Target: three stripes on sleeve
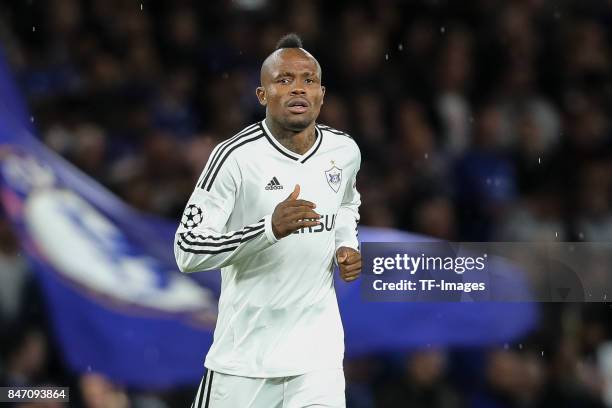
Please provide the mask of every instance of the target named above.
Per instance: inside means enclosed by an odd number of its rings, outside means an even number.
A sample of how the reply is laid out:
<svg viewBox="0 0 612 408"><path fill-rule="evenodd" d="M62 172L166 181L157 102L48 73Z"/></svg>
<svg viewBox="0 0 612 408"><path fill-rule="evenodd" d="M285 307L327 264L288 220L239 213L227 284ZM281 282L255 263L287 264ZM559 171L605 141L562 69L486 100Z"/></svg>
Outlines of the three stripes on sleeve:
<svg viewBox="0 0 612 408"><path fill-rule="evenodd" d="M217 234L212 231L208 234L194 234L192 230L179 233L179 237L177 244L183 251L195 254L204 254L211 255L234 251L242 244L264 233L264 218L255 223L247 226L240 230L225 234ZM210 192L214 181L225 161L234 150L248 143L263 137L263 131L259 123L256 123L247 127L233 137L218 145L211 155L206 168L197 184L197 188L200 188Z"/></svg>
<svg viewBox="0 0 612 408"><path fill-rule="evenodd" d="M245 144L264 137L263 130L258 122L249 126L233 137L219 144L217 148L212 154L209 160L207 168L197 185L200 188L210 191L214 181L225 161L234 150Z"/></svg>
<svg viewBox="0 0 612 408"><path fill-rule="evenodd" d="M179 234L178 246L184 251L196 254L216 254L233 251L238 248L241 244L254 238L264 233L264 219L260 219L257 223L249 225L240 230L228 234L208 235L193 234L190 230Z"/></svg>

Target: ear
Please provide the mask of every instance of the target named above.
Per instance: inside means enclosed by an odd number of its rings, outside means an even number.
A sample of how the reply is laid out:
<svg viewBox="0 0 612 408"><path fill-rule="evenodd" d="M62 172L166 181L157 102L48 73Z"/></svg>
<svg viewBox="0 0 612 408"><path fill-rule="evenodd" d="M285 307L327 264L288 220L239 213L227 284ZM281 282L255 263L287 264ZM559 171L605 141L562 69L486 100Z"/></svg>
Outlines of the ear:
<svg viewBox="0 0 612 408"><path fill-rule="evenodd" d="M259 102L262 106L266 106L267 104L266 97L266 93L264 88L260 86L261 87L257 87L256 91L256 95L259 101Z"/></svg>
<svg viewBox="0 0 612 408"><path fill-rule="evenodd" d="M322 94L321 105L323 105L325 93L326 88L324 87L326 86L321 86Z"/></svg>

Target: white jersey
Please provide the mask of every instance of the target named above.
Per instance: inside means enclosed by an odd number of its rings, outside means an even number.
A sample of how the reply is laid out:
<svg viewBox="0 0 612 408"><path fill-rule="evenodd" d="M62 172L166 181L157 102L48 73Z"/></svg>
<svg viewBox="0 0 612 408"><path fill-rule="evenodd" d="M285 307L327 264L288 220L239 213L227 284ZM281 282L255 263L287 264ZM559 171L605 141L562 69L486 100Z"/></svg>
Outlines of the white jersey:
<svg viewBox="0 0 612 408"><path fill-rule="evenodd" d="M248 377L281 377L297 375L321 369L341 368L344 352L344 336L333 283L333 274L335 250L342 246L358 249L357 227L360 196L356 189L356 176L360 166L360 151L354 140L344 133L323 125L316 125L316 139L311 149L302 155L289 151L275 139L263 121L246 128L214 149L189 201L175 237L174 250L178 266L183 273L221 268L222 282L218 317L213 342L205 361L205 367L222 373ZM320 226L303 229L277 241L272 231L271 217L276 205L288 197L297 183L301 188L299 198L316 203L315 211L322 215Z"/></svg>

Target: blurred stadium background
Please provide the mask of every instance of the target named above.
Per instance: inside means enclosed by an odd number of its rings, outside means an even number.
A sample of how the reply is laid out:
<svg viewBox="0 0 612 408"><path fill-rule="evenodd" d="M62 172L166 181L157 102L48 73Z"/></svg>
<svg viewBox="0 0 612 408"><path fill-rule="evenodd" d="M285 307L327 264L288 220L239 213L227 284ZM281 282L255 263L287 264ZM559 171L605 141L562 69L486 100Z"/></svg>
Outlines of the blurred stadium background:
<svg viewBox="0 0 612 408"><path fill-rule="evenodd" d="M254 95L261 63L284 33L295 31L320 61L327 93L320 121L352 134L362 149L363 162L358 183L362 199L362 225L394 228L454 241L612 241L612 141L610 117L612 106L612 1L492 0L453 1L449 0L294 1L246 0L226 1L23 0L0 3L0 41L32 115L33 124L44 143L139 210L178 220L195 181L214 145L264 115ZM348 408L392 407L593 407L612 406L601 350L612 338L609 304L542 304L539 326L523 337L497 346L439 348L425 343L421 348L372 355L346 361ZM0 373L3 384L52 384L72 386L73 406L155 408L188 406L196 386L165 390L130 390L97 373L76 374L67 369L53 335L38 281L20 254L19 244L4 215L0 220Z"/></svg>

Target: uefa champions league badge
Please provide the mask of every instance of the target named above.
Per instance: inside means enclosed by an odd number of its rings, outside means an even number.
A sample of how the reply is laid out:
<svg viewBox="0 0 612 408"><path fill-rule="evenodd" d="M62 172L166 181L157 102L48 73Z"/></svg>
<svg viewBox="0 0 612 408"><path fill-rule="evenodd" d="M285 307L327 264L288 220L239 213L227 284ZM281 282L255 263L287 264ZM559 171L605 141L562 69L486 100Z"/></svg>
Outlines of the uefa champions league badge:
<svg viewBox="0 0 612 408"><path fill-rule="evenodd" d="M325 175L327 183L331 187L334 192L338 192L341 184L342 174L342 169L336 167L335 162L331 161L332 167L331 169L325 171Z"/></svg>
<svg viewBox="0 0 612 408"><path fill-rule="evenodd" d="M189 230L194 228L200 224L203 220L203 213L202 209L198 206L194 204L191 204L186 207L181 220L182 226Z"/></svg>

